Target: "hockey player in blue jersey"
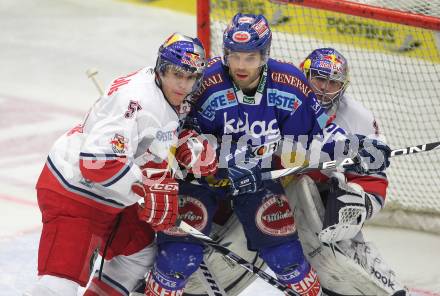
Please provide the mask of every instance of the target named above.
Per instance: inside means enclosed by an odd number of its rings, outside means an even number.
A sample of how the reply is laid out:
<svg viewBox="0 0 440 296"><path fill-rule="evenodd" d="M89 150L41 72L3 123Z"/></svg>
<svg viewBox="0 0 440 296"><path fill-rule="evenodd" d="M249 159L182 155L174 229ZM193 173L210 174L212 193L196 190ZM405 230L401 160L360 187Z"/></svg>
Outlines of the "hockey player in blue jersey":
<svg viewBox="0 0 440 296"><path fill-rule="evenodd" d="M276 150L281 140L295 142L303 136L308 137L307 146L311 136L320 134L328 118L319 104L303 73L292 64L276 61L269 58L272 34L265 16L238 13L223 34L224 57L213 58L207 68L197 102L192 111L189 122L180 135L190 135L190 144L181 144L176 153L177 160L183 165L195 162L190 158L196 154L191 151L197 144L212 151L217 141L222 144L216 159L205 156L205 163L199 167L198 175L205 175L214 172L215 163L219 162L218 176L224 175L230 182L233 208L244 229L250 250L255 250L281 281L302 295L322 295L320 284L314 271L305 259L295 228L292 211L282 188L278 181L261 181L261 169L271 169L272 153ZM150 296L181 295L190 275L196 271L203 258L203 244L174 227L157 234L158 252L155 265L147 280L145 294ZM185 221L206 234L210 233L213 216L219 200L229 195L225 190L183 182L180 186L179 216ZM214 136L216 140L209 142L200 138Z"/></svg>

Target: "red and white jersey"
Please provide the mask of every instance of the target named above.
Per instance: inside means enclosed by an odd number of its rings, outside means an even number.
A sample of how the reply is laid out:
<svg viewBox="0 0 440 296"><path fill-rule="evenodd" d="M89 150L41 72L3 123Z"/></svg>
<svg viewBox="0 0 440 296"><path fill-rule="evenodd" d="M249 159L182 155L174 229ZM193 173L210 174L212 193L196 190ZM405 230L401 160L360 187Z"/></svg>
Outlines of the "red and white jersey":
<svg viewBox="0 0 440 296"><path fill-rule="evenodd" d="M330 120L327 126L329 126L334 123L343 128L347 133L360 135L379 140L384 141L385 137L379 132L379 128L376 120L372 112L359 102L352 99L345 95L340 100L335 113L331 109L328 113ZM347 172L346 174L347 181L361 185L364 191L370 193L374 193L379 199L380 197L382 206L386 197L386 190L388 186L388 181L385 173L384 172L368 175L359 175L352 172ZM326 182L328 178L327 176L319 172L310 175L318 182Z"/></svg>
<svg viewBox="0 0 440 296"><path fill-rule="evenodd" d="M50 151L47 161L38 181L37 188L45 188L106 211L114 213L118 212L123 208L138 201L139 197L131 191L131 186L134 182L142 180L141 167L148 163L166 163L177 143L177 131L179 124L179 117L175 110L167 101L155 81L155 73L153 68L144 68L136 72L114 80L106 92L95 104L89 112L83 124L78 125L60 137L55 143Z"/></svg>
<svg viewBox="0 0 440 296"><path fill-rule="evenodd" d="M379 131L378 125L374 116L372 112L366 108L363 104L345 95L341 99L337 108L336 113L331 114L331 110L329 116L334 119L331 121L343 128L346 132L352 134L356 134L366 136L372 138L383 138Z"/></svg>

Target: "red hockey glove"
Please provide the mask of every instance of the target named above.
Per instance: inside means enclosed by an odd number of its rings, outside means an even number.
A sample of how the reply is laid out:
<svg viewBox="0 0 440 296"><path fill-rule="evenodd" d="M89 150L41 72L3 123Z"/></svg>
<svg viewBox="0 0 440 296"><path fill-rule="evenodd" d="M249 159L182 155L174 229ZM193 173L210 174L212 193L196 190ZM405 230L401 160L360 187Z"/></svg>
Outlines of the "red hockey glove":
<svg viewBox="0 0 440 296"><path fill-rule="evenodd" d="M206 137L199 135L196 131L184 129L179 135L179 145L176 152L176 159L180 165L186 168L188 172L198 176L206 176L215 174L218 167L218 161L216 157L216 153L214 147L211 145Z"/></svg>
<svg viewBox="0 0 440 296"><path fill-rule="evenodd" d="M165 160L160 163L149 161L141 167L144 177L143 182L137 182L133 184L131 188L133 192L143 198L139 202L138 215L140 219L150 224L155 231L159 231L164 230L173 226L178 216L178 182L173 178L168 170L168 164Z"/></svg>
<svg viewBox="0 0 440 296"><path fill-rule="evenodd" d="M178 183L172 178L165 178L160 182L155 182L151 185L143 184L139 182L132 185L132 191L143 198L143 203L141 199L138 211L138 218L150 224L155 231L161 231L174 226L176 220L178 215Z"/></svg>

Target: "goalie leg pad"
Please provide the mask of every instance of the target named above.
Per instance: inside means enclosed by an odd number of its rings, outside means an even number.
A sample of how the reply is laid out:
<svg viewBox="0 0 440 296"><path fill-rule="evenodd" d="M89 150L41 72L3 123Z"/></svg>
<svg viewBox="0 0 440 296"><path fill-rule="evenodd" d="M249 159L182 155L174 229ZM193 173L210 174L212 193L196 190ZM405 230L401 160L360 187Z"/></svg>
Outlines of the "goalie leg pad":
<svg viewBox="0 0 440 296"><path fill-rule="evenodd" d="M323 223L325 210L320 195L314 182L309 176L303 176L298 182L289 184L285 189L289 202L294 209L294 214L300 240L306 257L317 273L322 286L327 289L339 295L355 295L361 293L365 295L390 295L399 290L406 289L395 278L394 274L390 268L378 262L384 262L375 249L368 243L362 241L346 240L336 243L332 249L329 245L321 243L317 234L321 231ZM387 274L390 280L383 280L382 275L379 282L376 270L386 271L380 274Z"/></svg>
<svg viewBox="0 0 440 296"><path fill-rule="evenodd" d="M157 254L155 266L153 267L152 274L154 280L162 287L171 290L178 290L184 288L188 279L198 268L203 259L203 247L199 244L171 242L159 245L159 249Z"/></svg>

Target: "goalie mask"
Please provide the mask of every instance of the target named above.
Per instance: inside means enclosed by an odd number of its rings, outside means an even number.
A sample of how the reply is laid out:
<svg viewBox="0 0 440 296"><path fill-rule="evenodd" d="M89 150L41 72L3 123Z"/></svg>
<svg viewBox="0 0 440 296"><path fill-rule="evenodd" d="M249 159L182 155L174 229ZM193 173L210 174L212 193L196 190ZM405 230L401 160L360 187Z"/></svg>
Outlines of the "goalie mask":
<svg viewBox="0 0 440 296"><path fill-rule="evenodd" d="M190 94L190 95L196 92L200 88L203 76L203 73L207 65L204 47L198 38L192 38L178 33L174 33L160 46L156 63L155 70L159 77L164 74L167 69L171 68L178 71L198 74L197 75L197 79ZM158 80L159 85L161 85L160 77Z"/></svg>
<svg viewBox="0 0 440 296"><path fill-rule="evenodd" d="M334 49L332 48L320 48L313 51L300 65L319 101L324 108L329 109L338 103L345 91L349 83L348 72L348 63L344 56Z"/></svg>
<svg viewBox="0 0 440 296"><path fill-rule="evenodd" d="M223 36L223 53L224 51L223 61L224 65L228 66L228 58L231 53L236 52L249 52L260 51L262 59L254 66L259 67L267 63L269 57L272 35L267 19L262 15L246 14L238 13L233 17L232 21L225 30Z"/></svg>

